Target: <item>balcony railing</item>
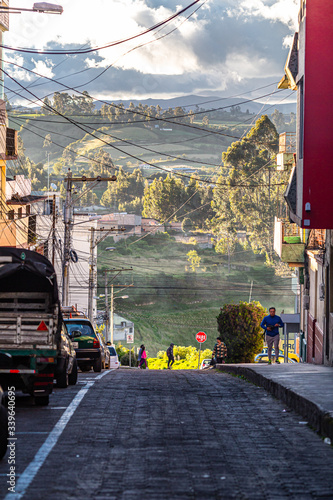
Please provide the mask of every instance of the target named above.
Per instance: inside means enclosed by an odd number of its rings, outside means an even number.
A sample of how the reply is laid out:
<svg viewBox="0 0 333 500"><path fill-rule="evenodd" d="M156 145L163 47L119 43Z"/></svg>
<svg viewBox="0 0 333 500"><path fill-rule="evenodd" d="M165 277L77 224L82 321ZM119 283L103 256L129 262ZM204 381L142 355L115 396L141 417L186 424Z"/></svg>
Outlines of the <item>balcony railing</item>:
<svg viewBox="0 0 333 500"><path fill-rule="evenodd" d="M304 262L304 257L305 243L302 242L299 231L299 227L295 224L293 224L286 220L275 218L274 233L274 249L280 258L282 262L288 263L292 267L302 266Z"/></svg>

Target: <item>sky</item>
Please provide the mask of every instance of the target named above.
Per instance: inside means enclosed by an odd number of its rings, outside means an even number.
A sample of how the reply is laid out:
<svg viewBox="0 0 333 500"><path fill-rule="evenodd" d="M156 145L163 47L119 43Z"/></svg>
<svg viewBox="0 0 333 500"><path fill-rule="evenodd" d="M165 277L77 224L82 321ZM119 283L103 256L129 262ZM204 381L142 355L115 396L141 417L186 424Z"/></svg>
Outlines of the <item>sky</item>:
<svg viewBox="0 0 333 500"><path fill-rule="evenodd" d="M260 87L278 82L283 75L283 70L292 36L296 28L299 0L203 0L171 23L149 34L118 46L83 54L67 56L63 55L28 54L9 50L5 50L6 70L16 82L7 77L5 81L6 93L11 100L21 103L25 101L14 92L22 93L20 86L29 87L31 94L26 92L24 96L34 101L36 96L41 98L57 90L72 93L59 83L81 91L88 90L94 97L107 100L159 98L167 98L184 95L219 96L223 97L242 94L251 97L266 94L268 90L254 91ZM4 35L4 44L17 48L33 48L39 50L94 48L140 33L190 4L192 0L186 0L182 3L178 0L79 0L63 0L61 4L65 10L61 16L25 12L10 15L10 31ZM30 8L34 2L28 0L11 0L10 6ZM51 82L26 71L21 66L60 82ZM268 91L276 90L273 84ZM200 4L200 9L194 12Z"/></svg>

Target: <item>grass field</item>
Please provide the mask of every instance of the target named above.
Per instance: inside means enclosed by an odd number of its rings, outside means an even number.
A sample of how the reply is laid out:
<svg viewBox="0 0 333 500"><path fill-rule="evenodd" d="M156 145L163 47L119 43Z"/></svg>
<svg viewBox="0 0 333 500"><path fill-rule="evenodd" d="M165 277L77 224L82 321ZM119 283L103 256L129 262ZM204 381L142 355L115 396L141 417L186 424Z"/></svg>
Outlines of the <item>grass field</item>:
<svg viewBox="0 0 333 500"><path fill-rule="evenodd" d="M90 127L96 128L89 131L97 137L95 138L71 124L60 120L58 116L24 115L13 117L10 126L20 129L20 134L24 143L26 155L36 163L41 162L46 163L46 151L43 146L46 133L51 135L52 142L49 159L51 167L62 155L64 147L68 147L80 154L86 155L91 152L102 147L111 155L115 164L128 168L130 162L132 169L145 162L151 163L164 162L171 165L174 160L165 155L178 156L182 162L199 168L207 163L220 164L222 152L226 150L234 139L222 136L210 136L206 133L193 129L180 128L167 131L132 125L114 126L100 125L106 121L102 118L86 119L80 116L80 122L88 121ZM74 169L84 167L87 160L78 156L74 164ZM111 145L103 144L99 139L100 138ZM148 176L152 173L148 170L143 174ZM148 148L154 151L148 151L143 148ZM194 160L200 163L192 163Z"/></svg>

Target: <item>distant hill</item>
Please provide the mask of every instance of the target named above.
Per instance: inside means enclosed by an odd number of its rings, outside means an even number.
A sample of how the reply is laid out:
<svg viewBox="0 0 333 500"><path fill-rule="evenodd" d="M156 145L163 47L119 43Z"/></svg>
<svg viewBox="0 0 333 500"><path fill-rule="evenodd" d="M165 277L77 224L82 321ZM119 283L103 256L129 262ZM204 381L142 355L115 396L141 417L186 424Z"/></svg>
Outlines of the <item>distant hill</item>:
<svg viewBox="0 0 333 500"><path fill-rule="evenodd" d="M244 112L248 109L250 113L256 113L267 110L267 114L271 114L276 109L277 109L284 114L288 114L291 112L296 112L296 103L266 104L259 101L248 101L247 99L235 98L222 98L218 96L206 96L188 95L166 99L141 99L106 101L106 102L118 104L123 103L125 107L128 107L131 102L137 106L140 102L142 105L155 106L159 105L163 109L174 108L178 106L185 107L187 111L194 109L197 107L209 110L227 106L240 106L242 111ZM100 103L96 103L96 107L98 110L101 106Z"/></svg>
<svg viewBox="0 0 333 500"><path fill-rule="evenodd" d="M154 99L150 98L146 99L112 100L103 101L111 104L111 102L118 104L123 103L126 109L131 102L136 106L141 103L142 105L155 106L159 105L163 109L174 108L178 106L184 107L188 111L197 107L209 110L219 108L235 106L240 106L242 112L248 111L256 114L260 112L270 114L276 109L287 115L291 112L296 112L296 102L280 103L273 104L270 102L250 101L240 98L224 98L213 95L209 96L187 95L168 99ZM34 110L40 110L40 107L35 107L25 108L21 106L14 106L13 108L22 112L30 112ZM95 104L96 109L100 109L103 104L97 101Z"/></svg>

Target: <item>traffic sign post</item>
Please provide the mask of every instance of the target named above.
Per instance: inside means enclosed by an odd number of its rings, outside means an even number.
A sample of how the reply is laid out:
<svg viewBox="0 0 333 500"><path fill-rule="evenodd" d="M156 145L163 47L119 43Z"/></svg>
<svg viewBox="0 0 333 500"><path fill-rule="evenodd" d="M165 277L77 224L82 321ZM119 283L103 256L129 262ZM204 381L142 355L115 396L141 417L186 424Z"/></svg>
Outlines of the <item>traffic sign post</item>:
<svg viewBox="0 0 333 500"><path fill-rule="evenodd" d="M198 368L198 369L200 368L200 364L201 348L201 344L207 340L207 336L203 331L202 333L201 331L196 334L196 339L199 343L200 347L199 348Z"/></svg>
<svg viewBox="0 0 333 500"><path fill-rule="evenodd" d="M128 344L130 344L134 343L134 335L132 334L126 334L126 339ZM129 349L129 367L131 367L131 349Z"/></svg>

